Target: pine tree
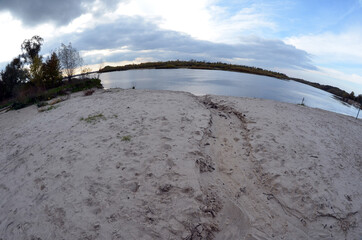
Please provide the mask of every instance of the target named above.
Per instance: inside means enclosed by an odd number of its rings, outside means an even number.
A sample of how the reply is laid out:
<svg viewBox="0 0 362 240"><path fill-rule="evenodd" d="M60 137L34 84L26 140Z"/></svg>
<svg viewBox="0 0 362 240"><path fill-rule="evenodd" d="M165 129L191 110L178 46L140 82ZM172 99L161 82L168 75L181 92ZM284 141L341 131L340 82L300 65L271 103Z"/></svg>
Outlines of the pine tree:
<svg viewBox="0 0 362 240"><path fill-rule="evenodd" d="M43 66L43 71L45 87L48 88L52 88L61 85L62 81L62 77L60 63L59 59L56 53L52 52L51 56L46 61Z"/></svg>
<svg viewBox="0 0 362 240"><path fill-rule="evenodd" d="M30 66L30 80L35 86L40 87L44 87L44 83L42 82L44 81L43 76L43 67L42 58L38 56L35 56L32 60L32 62Z"/></svg>

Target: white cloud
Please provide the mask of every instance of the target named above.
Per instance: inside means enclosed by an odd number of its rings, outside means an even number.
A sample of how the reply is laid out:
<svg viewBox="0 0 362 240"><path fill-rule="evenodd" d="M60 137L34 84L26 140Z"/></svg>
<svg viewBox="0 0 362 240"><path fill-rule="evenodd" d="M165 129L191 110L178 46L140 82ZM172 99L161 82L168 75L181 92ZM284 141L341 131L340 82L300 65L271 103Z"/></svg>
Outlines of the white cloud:
<svg viewBox="0 0 362 240"><path fill-rule="evenodd" d="M124 16L139 16L143 19L146 19L161 28L185 33L195 39L211 41L221 43L238 44L250 40L241 37L253 34L258 36L256 29L261 30L265 28L273 29L276 26L265 15L261 13L261 7L254 4L243 7L236 7L230 15L230 8L217 6L219 0L188 0L180 1L158 0L151 1L145 0L120 0L120 3L116 4L116 0L108 0L104 3L99 0L95 0L85 4L81 5L82 9L88 9L87 13L82 12L65 25L55 28L52 21L48 24L43 24L33 27L24 24L21 20L14 17L13 13L5 12L0 12L0 29L10 33L10 37L1 39L0 49L1 53L0 58L0 62L8 62L20 52L20 46L23 40L31 38L34 35L39 35L45 39L45 45L54 40L57 43L51 45L58 47L61 42L68 41L75 41L75 39L64 39L63 36L73 33L80 33L96 27L101 24L116 22L119 18L124 19ZM118 8L107 9L104 4L112 1L112 6L118 6ZM66 0L72 3L73 0ZM74 46L79 48L82 46Z"/></svg>
<svg viewBox="0 0 362 240"><path fill-rule="evenodd" d="M361 93L362 91L362 76L357 74L347 74L343 72L333 69L322 67L320 67L321 71L320 72L321 75L347 82L359 84L361 88L359 89Z"/></svg>
<svg viewBox="0 0 362 240"><path fill-rule="evenodd" d="M275 31L277 28L277 24L271 20L269 16L270 14L263 10L265 6L256 5L252 5L247 8L242 8L231 15L230 14L230 9L225 7L223 8L215 6L212 13L213 19L210 23L213 27L213 28L217 33L215 38L210 40L218 42L230 43L234 44L242 42L247 38L251 36L263 36L265 32L270 31Z"/></svg>
<svg viewBox="0 0 362 240"><path fill-rule="evenodd" d="M83 55L86 61L91 64L98 62L103 58L109 61L131 60L137 57L153 57L160 60L181 59L185 60L194 59L212 61L223 61L239 63L266 68L288 66L292 68L301 68L316 69L310 62L309 55L304 51L299 50L292 46L277 40L271 40L254 37L246 39L241 43L235 44L216 43L210 41L198 40L188 35L174 31L162 29L152 22L148 21L141 17L125 17L123 16L111 23L106 23L98 25L93 28L86 29L79 33L72 33L62 36L62 42L72 42L73 46L83 51ZM55 39L44 48L52 49L52 47L59 45L58 39Z"/></svg>
<svg viewBox="0 0 362 240"><path fill-rule="evenodd" d="M267 11L261 10L266 6L254 5L249 6L246 8L241 8L230 15L230 8L217 6L218 1L214 0L186 0L180 1L158 0L149 1L147 0L138 0L134 1L124 2L120 4L117 13L121 15L132 16L140 16L157 23L161 28L186 33L196 39L227 43L239 43L241 37L245 35L256 34L256 31L261 31L266 28L275 30L276 26L268 17Z"/></svg>
<svg viewBox="0 0 362 240"><path fill-rule="evenodd" d="M122 66L130 64L140 64L140 63L156 61L157 60L151 57L141 58L143 57L139 57L137 58L136 58L131 61L122 61L114 62L102 61L99 63L95 64L91 64L83 66L82 69L89 68L93 71L97 71L102 68L106 66ZM102 81L103 83L103 80Z"/></svg>
<svg viewBox="0 0 362 240"><path fill-rule="evenodd" d="M120 4L117 13L121 15L132 16L140 16L147 19L152 20L157 22L161 28L178 31L189 34L194 37L200 39L207 39L211 37L215 34L210 23L212 16L210 13L209 6L215 1L211 0L186 0L180 1L158 0L149 1L147 0L139 0L137 1L131 1Z"/></svg>
<svg viewBox="0 0 362 240"><path fill-rule="evenodd" d="M47 24L43 24L31 29L26 28L22 25L21 21L16 19L8 12L2 12L0 15L0 28L3 34L1 38L0 51L0 62L6 62L11 61L11 59L15 57L19 54L21 54L21 46L22 42L26 39L30 39L33 35L39 35L45 39L51 38L54 31L54 26Z"/></svg>
<svg viewBox="0 0 362 240"><path fill-rule="evenodd" d="M318 70L299 69L281 68L275 68L274 70L285 73L289 76L303 79L312 82L316 82L321 84L335 86L340 88L348 92L354 91L357 94L362 94L362 76L357 74L350 74L339 71L334 69L323 67L318 67Z"/></svg>
<svg viewBox="0 0 362 240"><path fill-rule="evenodd" d="M83 58L84 57L95 56L99 55L104 56L109 56L113 54L126 53L131 51L126 47L122 47L118 49L103 49L99 50L83 51L80 52Z"/></svg>
<svg viewBox="0 0 362 240"><path fill-rule="evenodd" d="M337 34L328 32L316 35L308 35L296 37L290 37L284 40L286 43L294 46L300 49L307 51L315 56L315 61L319 61L318 64L340 63L351 64L362 64L362 28L357 28Z"/></svg>
<svg viewBox="0 0 362 240"><path fill-rule="evenodd" d="M41 24L33 27L25 26L20 20L16 18L9 12L0 12L0 28L5 35L0 38L0 63L9 62L13 58L20 54L21 54L21 44L25 39L29 39L35 35L38 35L44 39L44 46L55 39L59 40L58 45L53 47L59 47L61 42L63 42L62 38L65 34L80 33L86 30L94 27L98 24L109 21L115 16L107 15L103 18L95 19L91 13L84 14L74 19L68 24L65 26L55 28L55 26L51 24Z"/></svg>
<svg viewBox="0 0 362 240"><path fill-rule="evenodd" d="M88 28L94 27L95 23L95 21L92 15L93 14L88 13L86 14L84 14L71 21L70 23L65 26L59 28L56 34L59 35L61 35L74 32L81 32Z"/></svg>
<svg viewBox="0 0 362 240"><path fill-rule="evenodd" d="M4 62L16 56L16 55L13 54L20 51L20 46L22 42L22 36L25 34L21 31L14 31L14 29L18 29L21 25L21 22L17 20L13 19L10 13L3 13L1 14L0 15L0 30L1 28L3 33L8 33L10 34L6 37L7 36L2 36L0 47L0 62Z"/></svg>
<svg viewBox="0 0 362 240"><path fill-rule="evenodd" d="M56 27L54 21L43 21L47 23L43 23L36 17L37 13L28 12L27 16L16 15L15 13L0 8L0 28L3 33L7 33L0 38L0 69L4 67L6 63L19 54L21 54L21 44L26 39L30 39L32 36L37 35L41 36L44 40L43 50L48 43L54 40L57 40L57 46L52 47L59 47L61 42L64 42L62 36L73 33L80 33L88 29L93 28L99 24L112 22L118 16L113 13L114 9L107 8L107 4L110 3L109 6L117 6L117 0L107 0L103 3L98 0L93 1L95 2L79 3L75 4L74 8L77 8L79 4L81 4L84 9L88 9L89 13L84 13L80 12L68 21L66 21L66 25ZM41 14L50 16L52 15L44 10ZM37 22L31 25L26 22L29 17L32 23ZM50 3L46 1L45 8L46 8ZM66 0L69 2L78 2L74 0ZM37 5L42 4L42 2L38 0ZM56 18L60 16L52 16ZM54 48L46 50L54 50Z"/></svg>

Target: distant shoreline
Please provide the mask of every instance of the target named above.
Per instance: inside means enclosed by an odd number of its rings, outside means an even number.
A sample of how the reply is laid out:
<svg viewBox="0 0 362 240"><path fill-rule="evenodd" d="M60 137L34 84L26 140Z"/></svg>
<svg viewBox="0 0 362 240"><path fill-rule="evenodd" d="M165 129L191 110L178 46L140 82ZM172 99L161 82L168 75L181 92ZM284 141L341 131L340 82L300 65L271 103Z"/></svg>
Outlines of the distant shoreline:
<svg viewBox="0 0 362 240"><path fill-rule="evenodd" d="M99 73L118 71L132 70L139 69L178 69L182 68L191 69L214 70L220 70L247 73L272 77L288 80L290 78L286 75L278 72L267 70L260 68L241 65L228 64L219 62L212 63L208 62L195 61L191 60L192 61L177 61L155 62L149 62L137 64L132 64L121 66L117 66L113 67L111 66L107 66L99 70Z"/></svg>
<svg viewBox="0 0 362 240"><path fill-rule="evenodd" d="M284 80L291 80L311 86L322 90L330 93L338 97L343 101L356 107L361 107L361 102L356 101L356 97L339 88L332 86L328 85L324 85L317 83L308 81L303 79L290 77L285 74L281 73L260 68L241 65L230 64L218 62L208 62L191 60L189 61L181 61L177 60L175 61L153 62L149 62L137 64L130 64L122 66L107 66L99 70L98 73L103 73L117 71L121 71L143 69L190 69L213 70L219 70L253 74L266 76Z"/></svg>

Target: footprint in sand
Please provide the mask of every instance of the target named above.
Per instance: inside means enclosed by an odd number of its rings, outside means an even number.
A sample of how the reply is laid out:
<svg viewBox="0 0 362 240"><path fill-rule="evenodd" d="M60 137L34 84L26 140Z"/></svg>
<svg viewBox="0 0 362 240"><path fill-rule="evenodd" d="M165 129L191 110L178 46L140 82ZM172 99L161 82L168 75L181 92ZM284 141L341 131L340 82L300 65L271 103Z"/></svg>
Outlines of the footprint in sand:
<svg viewBox="0 0 362 240"><path fill-rule="evenodd" d="M171 145L167 144L164 144L162 147L163 150L170 151L172 149Z"/></svg>

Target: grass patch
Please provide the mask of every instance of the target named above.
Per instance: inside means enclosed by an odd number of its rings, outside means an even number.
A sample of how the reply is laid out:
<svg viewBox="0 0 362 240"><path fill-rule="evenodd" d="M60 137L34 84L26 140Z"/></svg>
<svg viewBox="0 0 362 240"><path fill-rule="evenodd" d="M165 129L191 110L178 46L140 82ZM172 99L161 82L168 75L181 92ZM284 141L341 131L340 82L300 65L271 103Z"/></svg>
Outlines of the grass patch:
<svg viewBox="0 0 362 240"><path fill-rule="evenodd" d="M100 114L90 115L86 118L83 118L83 117L79 120L87 122L88 123L94 123L102 119L103 120L105 120L106 119L104 115L101 112Z"/></svg>
<svg viewBox="0 0 362 240"><path fill-rule="evenodd" d="M52 110L57 108L59 106L52 106L54 105L50 106L46 108L42 108L38 109L39 112L43 112Z"/></svg>
<svg viewBox="0 0 362 240"><path fill-rule="evenodd" d="M128 136L123 136L121 140L122 141L128 141L126 142L131 141L131 136L127 135Z"/></svg>

